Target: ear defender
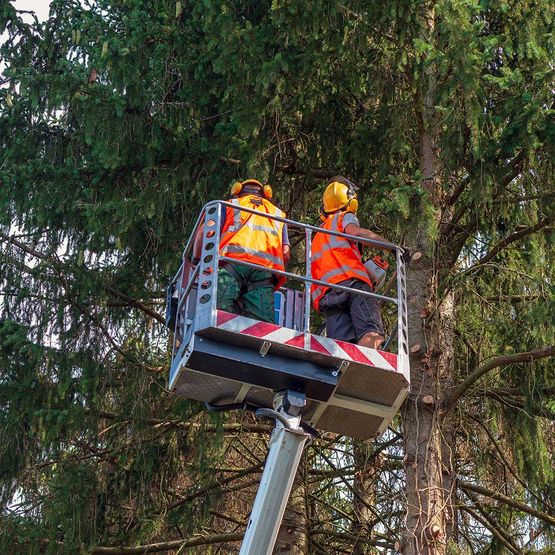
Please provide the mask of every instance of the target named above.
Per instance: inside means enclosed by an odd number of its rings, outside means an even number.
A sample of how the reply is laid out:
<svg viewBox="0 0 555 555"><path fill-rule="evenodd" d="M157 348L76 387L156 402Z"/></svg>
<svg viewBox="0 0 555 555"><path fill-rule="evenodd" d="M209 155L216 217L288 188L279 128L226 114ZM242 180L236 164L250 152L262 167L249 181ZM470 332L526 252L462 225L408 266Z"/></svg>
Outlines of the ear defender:
<svg viewBox="0 0 555 555"><path fill-rule="evenodd" d="M252 179L248 179L248 180L241 182L238 181L233 184L230 191L231 196L236 197L240 195L243 189L244 185L251 183L254 183L261 187L263 196L267 199L271 199L273 196L273 192L272 188L269 184L263 185L256 180Z"/></svg>
<svg viewBox="0 0 555 555"><path fill-rule="evenodd" d="M238 196L239 195L241 191L243 186L242 183L237 181L238 182L233 183L232 188L231 186L230 194L234 197Z"/></svg>
<svg viewBox="0 0 555 555"><path fill-rule="evenodd" d="M345 178L348 188L348 203L346 207L346 211L356 214L358 207L358 197L357 192L359 187L349 180Z"/></svg>
<svg viewBox="0 0 555 555"><path fill-rule="evenodd" d="M358 209L358 200L355 192L355 196L350 198L347 206L346 209L349 212L356 213Z"/></svg>

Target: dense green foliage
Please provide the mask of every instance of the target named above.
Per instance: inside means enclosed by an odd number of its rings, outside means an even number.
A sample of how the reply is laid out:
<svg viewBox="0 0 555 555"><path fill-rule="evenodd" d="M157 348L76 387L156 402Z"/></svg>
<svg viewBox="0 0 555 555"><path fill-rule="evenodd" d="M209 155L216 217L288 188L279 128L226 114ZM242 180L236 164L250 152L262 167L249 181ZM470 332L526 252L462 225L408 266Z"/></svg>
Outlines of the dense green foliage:
<svg viewBox="0 0 555 555"><path fill-rule="evenodd" d="M219 419L206 416L199 405L172 396L166 389L168 362L167 334L160 321L165 285L179 264L180 252L201 206L210 199L224 197L234 179L252 176L272 182L279 204L295 219L313 222L325 178L342 172L361 184L361 222L397 243L410 244L421 229L437 276L425 317L452 291L456 300L455 359L452 376L457 384L490 357L537 350L554 345L555 154L553 4L550 0L339 2L308 3L297 0L148 1L144 0L52 0L49 20L27 24L9 1L0 5L0 30L8 33L0 54L5 63L0 87L0 551L10 553L17 541L23 552L76 552L79 546L133 545L241 530L213 518L223 492L221 465L255 467L265 449L246 433L233 436ZM497 367L469 389L454 410L456 476L510 496L547 514L555 507L554 374L553 357ZM456 553L504 553L506 548L482 513L500 524L517 550L554 549L554 534L543 521L502 503L490 506L460 489L457 502L475 512L458 511L450 541ZM375 503L381 516L369 528L383 547L402 539L403 473L399 444L392 440L386 465L379 466ZM326 477L305 482L312 529L345 532L357 518L346 483ZM324 441L308 451L305 472L327 471L332 465L347 466L348 485L358 476L351 458ZM431 132L438 161L437 189L432 195L423 172L422 135ZM351 550L354 538L332 536L310 543L315 554L321 544ZM249 508L227 492L239 523Z"/></svg>

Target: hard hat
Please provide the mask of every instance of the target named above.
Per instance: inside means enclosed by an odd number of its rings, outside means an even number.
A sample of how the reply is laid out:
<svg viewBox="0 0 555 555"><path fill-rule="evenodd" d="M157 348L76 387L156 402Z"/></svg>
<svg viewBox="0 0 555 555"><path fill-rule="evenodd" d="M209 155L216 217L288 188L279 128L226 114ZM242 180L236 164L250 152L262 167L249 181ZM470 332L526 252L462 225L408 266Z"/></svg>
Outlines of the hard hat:
<svg viewBox="0 0 555 555"><path fill-rule="evenodd" d="M327 214L336 212L344 209L350 212L356 213L358 209L358 202L357 195L358 187L348 179L341 176L334 176L329 182L323 194L323 211Z"/></svg>
<svg viewBox="0 0 555 555"><path fill-rule="evenodd" d="M235 182L232 186L230 191L231 195L235 197L239 196L243 192L250 192L251 187L253 191L257 189L267 199L271 199L273 195L272 187L268 184L264 185L259 181L255 179L248 179L242 182Z"/></svg>

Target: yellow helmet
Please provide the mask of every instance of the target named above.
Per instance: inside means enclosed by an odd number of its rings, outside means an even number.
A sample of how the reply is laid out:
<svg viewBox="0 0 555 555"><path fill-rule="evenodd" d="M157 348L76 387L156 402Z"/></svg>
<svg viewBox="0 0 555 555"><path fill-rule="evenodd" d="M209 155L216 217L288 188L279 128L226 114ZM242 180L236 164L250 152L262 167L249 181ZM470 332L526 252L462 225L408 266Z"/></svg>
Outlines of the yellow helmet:
<svg viewBox="0 0 555 555"><path fill-rule="evenodd" d="M358 187L348 179L341 176L334 176L329 182L323 194L323 211L327 214L336 212L344 209L350 212L356 213L358 209L358 202L357 195Z"/></svg>

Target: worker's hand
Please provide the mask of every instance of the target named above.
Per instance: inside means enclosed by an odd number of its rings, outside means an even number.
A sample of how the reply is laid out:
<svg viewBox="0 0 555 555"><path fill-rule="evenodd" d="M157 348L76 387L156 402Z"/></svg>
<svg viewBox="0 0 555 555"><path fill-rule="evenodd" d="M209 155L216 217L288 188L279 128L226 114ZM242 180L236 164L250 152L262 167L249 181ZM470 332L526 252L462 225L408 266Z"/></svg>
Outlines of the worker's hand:
<svg viewBox="0 0 555 555"><path fill-rule="evenodd" d="M402 258L404 263L407 264L412 260L413 252L407 247L403 247L403 252L401 258Z"/></svg>

